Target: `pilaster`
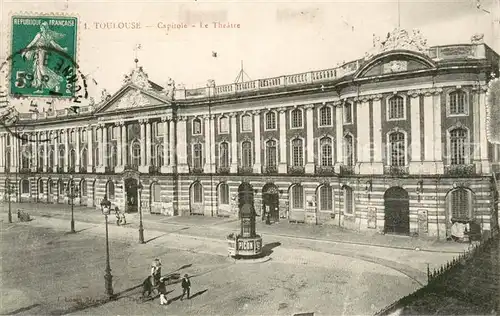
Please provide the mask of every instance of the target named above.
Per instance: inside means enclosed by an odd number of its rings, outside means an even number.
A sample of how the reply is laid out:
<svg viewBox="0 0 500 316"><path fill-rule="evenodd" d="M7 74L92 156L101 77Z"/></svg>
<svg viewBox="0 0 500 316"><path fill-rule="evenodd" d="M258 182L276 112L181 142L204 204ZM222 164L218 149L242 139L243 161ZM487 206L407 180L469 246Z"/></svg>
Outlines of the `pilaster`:
<svg viewBox="0 0 500 316"><path fill-rule="evenodd" d="M88 124L87 129L87 152L88 156L87 163L88 163L87 168L87 173L91 173L94 163L93 158L94 156L93 151L93 126ZM86 191L89 192L91 191Z"/></svg>
<svg viewBox="0 0 500 316"><path fill-rule="evenodd" d="M356 97L355 102L357 110L357 153L359 165L359 172L362 174L372 174L372 165L370 161L370 128L369 105L369 101L367 97L357 98Z"/></svg>
<svg viewBox="0 0 500 316"><path fill-rule="evenodd" d="M114 123L116 127L117 133L117 147L118 147L116 152L117 154L117 162L115 168L115 173L119 173L123 172L124 168L124 165L123 160L124 160L122 147L123 149L123 140L124 136L122 135L122 131L123 131L122 127L125 123L122 121Z"/></svg>
<svg viewBox="0 0 500 316"><path fill-rule="evenodd" d="M238 169L238 153L237 132L237 117L238 117L236 113L230 113L231 127L231 155L230 172L232 173L236 173Z"/></svg>
<svg viewBox="0 0 500 316"><path fill-rule="evenodd" d="M420 92L424 94L424 132L423 130L424 138L424 160L422 164L422 173L427 174L436 174L436 167L434 161L434 136L435 132L434 115L434 108L433 97L431 91L427 90Z"/></svg>
<svg viewBox="0 0 500 316"><path fill-rule="evenodd" d="M373 155L372 170L372 174L383 174L384 168L382 157L383 150L382 131L382 115L381 110L382 106L381 104L382 94L377 94L375 95L371 95L370 98L372 101L372 110L373 116L372 120L373 124Z"/></svg>
<svg viewBox="0 0 500 316"><path fill-rule="evenodd" d="M177 121L177 158L178 156L177 171L179 173L189 173L189 167L187 161L187 141L186 136L187 138L186 132L187 134L186 125L187 117L183 116L178 116Z"/></svg>
<svg viewBox="0 0 500 316"><path fill-rule="evenodd" d="M312 174L315 172L314 151L314 131L313 114L314 104L309 104L305 106L306 114L306 144L307 148L305 169L305 173Z"/></svg>
<svg viewBox="0 0 500 316"><path fill-rule="evenodd" d="M146 120L143 119L139 120L140 128L140 165L137 170L141 173L147 173L149 172L149 168L147 168L146 163Z"/></svg>
<svg viewBox="0 0 500 316"><path fill-rule="evenodd" d="M487 124L486 109L486 87L479 88L479 106L480 126L479 131L480 133L479 138L480 150L481 172L483 174L489 174L491 171L491 166L488 157L488 150L487 131L486 122ZM477 112L473 114L477 115Z"/></svg>
<svg viewBox="0 0 500 316"><path fill-rule="evenodd" d="M336 113L335 118L336 118L335 127L336 151L336 159L334 169L336 173L340 173L341 167L343 164L344 153L343 151L344 147L343 140L344 139L343 134L343 103L340 101L336 101L334 104Z"/></svg>
<svg viewBox="0 0 500 316"><path fill-rule="evenodd" d="M43 164L42 169L43 167L43 172L47 172L48 164L48 141L45 141L43 144ZM50 135L49 132L42 132L44 135L44 139L49 140Z"/></svg>
<svg viewBox="0 0 500 316"><path fill-rule="evenodd" d="M205 173L214 173L215 171L214 163L212 154L212 150L213 144L215 140L212 140L212 136L213 126L212 127L213 120L212 115L206 115L203 117L204 121L204 147L205 163L203 169Z"/></svg>
<svg viewBox="0 0 500 316"><path fill-rule="evenodd" d="M279 109L279 156L278 173L287 173L287 154L286 133L287 129L286 114L286 108L283 107Z"/></svg>
<svg viewBox="0 0 500 316"><path fill-rule="evenodd" d="M163 142L162 146L163 152L163 164L161 167L161 172L164 173L171 173L173 172L172 168L169 163L170 158L169 155L169 124L168 124L169 119L165 116L161 117L161 119L163 126Z"/></svg>
<svg viewBox="0 0 500 316"><path fill-rule="evenodd" d="M261 111L259 110L253 110L252 113L254 117L254 130L255 138L254 142L255 162L253 166L253 172L256 173L261 173L262 171L262 165L261 158L262 154L261 135L261 128L260 117Z"/></svg>
<svg viewBox="0 0 500 316"><path fill-rule="evenodd" d="M80 165L81 158L79 157L81 156L80 149L80 144L81 128L77 128L75 129L76 137L76 145L75 160L76 158L75 165L75 172L79 173Z"/></svg>
<svg viewBox="0 0 500 316"><path fill-rule="evenodd" d="M441 102L441 98L442 88L437 88L435 89L431 89L432 96L433 100L434 120L434 159L436 171L437 174L443 174L444 172L443 156L442 151L442 133Z"/></svg>
<svg viewBox="0 0 500 316"><path fill-rule="evenodd" d="M421 144L421 132L420 123L421 119L420 110L420 96L422 95L421 91L417 90L412 90L408 92L410 99L410 105L411 127L411 140L409 149L411 153L411 159L409 165L409 174L421 174L422 170L421 151L422 153Z"/></svg>

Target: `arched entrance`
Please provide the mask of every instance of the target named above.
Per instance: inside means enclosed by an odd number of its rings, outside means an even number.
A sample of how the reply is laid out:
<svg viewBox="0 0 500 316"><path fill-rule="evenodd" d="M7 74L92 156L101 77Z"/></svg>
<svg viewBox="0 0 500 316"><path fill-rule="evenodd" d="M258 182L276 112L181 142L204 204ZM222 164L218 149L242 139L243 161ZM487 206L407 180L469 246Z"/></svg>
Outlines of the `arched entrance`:
<svg viewBox="0 0 500 316"><path fill-rule="evenodd" d="M262 213L264 217L266 207L270 212L270 218L272 222L279 222L279 191L277 187L274 183L267 183L262 189L262 197L263 211Z"/></svg>
<svg viewBox="0 0 500 316"><path fill-rule="evenodd" d="M384 232L390 234L398 234L409 235L409 196L407 191L400 187L393 187L388 189L384 195L385 215Z"/></svg>
<svg viewBox="0 0 500 316"><path fill-rule="evenodd" d="M253 188L249 183L245 182L242 182L238 188L238 195L239 201L238 205L240 211L241 207L245 204L249 204L253 206L254 206L254 193ZM239 210L238 212L238 216L240 216Z"/></svg>
<svg viewBox="0 0 500 316"><path fill-rule="evenodd" d="M133 178L127 178L124 182L125 186L126 202L126 211L127 213L136 212L138 211L138 183L137 179Z"/></svg>

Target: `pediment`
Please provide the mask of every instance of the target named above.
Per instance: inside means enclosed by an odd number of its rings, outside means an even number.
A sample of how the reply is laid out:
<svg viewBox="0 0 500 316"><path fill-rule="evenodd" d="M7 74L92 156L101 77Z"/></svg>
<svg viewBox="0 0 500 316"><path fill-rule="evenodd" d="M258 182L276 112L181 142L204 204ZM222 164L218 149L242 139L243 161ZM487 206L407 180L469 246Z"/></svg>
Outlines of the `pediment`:
<svg viewBox="0 0 500 316"><path fill-rule="evenodd" d="M131 110L161 105L167 105L171 103L155 93L141 89L133 85L128 85L121 89L113 96L109 98L102 104L101 108L96 111L101 114L127 110Z"/></svg>
<svg viewBox="0 0 500 316"><path fill-rule="evenodd" d="M415 71L435 68L435 64L429 57L410 51L403 51L399 50L385 53L376 57L361 67L355 75L355 78L369 77Z"/></svg>

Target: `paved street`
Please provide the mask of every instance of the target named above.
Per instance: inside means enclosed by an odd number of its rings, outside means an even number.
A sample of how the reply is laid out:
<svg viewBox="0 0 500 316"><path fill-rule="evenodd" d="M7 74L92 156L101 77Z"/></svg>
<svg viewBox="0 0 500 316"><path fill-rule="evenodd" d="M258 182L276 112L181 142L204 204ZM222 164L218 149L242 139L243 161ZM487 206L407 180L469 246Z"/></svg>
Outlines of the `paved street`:
<svg viewBox="0 0 500 316"><path fill-rule="evenodd" d="M426 281L427 262L433 266L451 259L464 245L416 241L415 239L387 236L372 237L336 229L303 225L278 224L269 226L258 224L257 231L263 235L265 247L271 248L270 261L259 263L240 263L228 258L225 237L230 231L237 231L239 223L233 220L201 217L171 218L148 215L144 219L146 245L137 244L137 216L128 216L129 225L120 228L110 222L111 262L115 292L120 293L118 301L102 302L104 291L104 233L103 216L95 209L75 208L76 234L69 234L69 208L65 205L20 205L34 216L34 221L23 223L6 224L5 204L2 204L2 271L1 276L2 296L1 313L38 314L60 314L72 312L80 314L151 314L163 311L157 300L153 302L142 302L138 300L140 289L136 288L149 272L148 267L153 257L160 257L164 264L163 273L176 272L194 275L192 293L198 295L191 300L181 302L175 299L181 292L179 284L168 285L170 303L167 308L169 314L221 314L225 315L266 314L290 315L294 313L313 311L318 314L370 314L416 289ZM395 249L391 247L391 239L401 240ZM422 247L420 251L412 250L415 245ZM346 235L348 240L338 240ZM292 237L294 229L298 232Z"/></svg>

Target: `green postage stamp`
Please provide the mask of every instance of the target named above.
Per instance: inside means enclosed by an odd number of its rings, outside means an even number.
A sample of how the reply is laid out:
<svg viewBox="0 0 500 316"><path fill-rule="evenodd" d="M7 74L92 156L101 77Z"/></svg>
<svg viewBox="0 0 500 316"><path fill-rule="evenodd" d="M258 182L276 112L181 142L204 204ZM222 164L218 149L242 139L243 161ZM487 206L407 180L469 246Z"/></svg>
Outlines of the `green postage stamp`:
<svg viewBox="0 0 500 316"><path fill-rule="evenodd" d="M73 97L75 93L75 88L78 77L76 60L77 44L77 33L78 21L76 17L54 16L12 16L12 29L10 88L10 94L15 96L42 97Z"/></svg>

